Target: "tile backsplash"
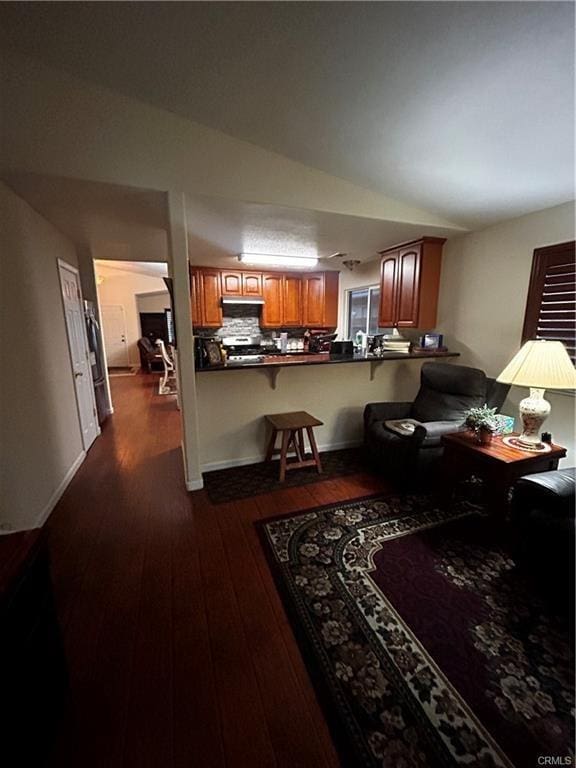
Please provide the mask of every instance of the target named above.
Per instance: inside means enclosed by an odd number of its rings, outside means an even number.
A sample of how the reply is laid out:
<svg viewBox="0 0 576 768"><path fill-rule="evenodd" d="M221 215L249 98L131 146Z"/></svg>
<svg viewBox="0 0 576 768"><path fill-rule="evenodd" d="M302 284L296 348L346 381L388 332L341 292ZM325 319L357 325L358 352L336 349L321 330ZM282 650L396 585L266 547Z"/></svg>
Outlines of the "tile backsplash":
<svg viewBox="0 0 576 768"><path fill-rule="evenodd" d="M225 305L223 312L223 326L218 330L216 335L221 337L232 336L257 336L261 334L259 323L259 311L256 305Z"/></svg>
<svg viewBox="0 0 576 768"><path fill-rule="evenodd" d="M260 318L260 310L258 305L225 305L223 309L223 325L218 329L194 329L194 333L199 336L208 337L251 336L277 336L276 332L261 329L259 324ZM305 330L292 328L288 330L290 337L302 336Z"/></svg>

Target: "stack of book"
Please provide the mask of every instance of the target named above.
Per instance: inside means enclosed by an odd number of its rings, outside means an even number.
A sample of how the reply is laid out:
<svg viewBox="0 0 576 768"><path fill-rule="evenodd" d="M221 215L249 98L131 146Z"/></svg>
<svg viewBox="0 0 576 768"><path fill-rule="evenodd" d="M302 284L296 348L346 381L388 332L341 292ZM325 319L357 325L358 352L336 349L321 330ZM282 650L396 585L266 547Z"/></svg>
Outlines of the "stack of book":
<svg viewBox="0 0 576 768"><path fill-rule="evenodd" d="M381 345L382 352L387 352L410 353L410 341L397 333L395 334L388 334L384 335Z"/></svg>

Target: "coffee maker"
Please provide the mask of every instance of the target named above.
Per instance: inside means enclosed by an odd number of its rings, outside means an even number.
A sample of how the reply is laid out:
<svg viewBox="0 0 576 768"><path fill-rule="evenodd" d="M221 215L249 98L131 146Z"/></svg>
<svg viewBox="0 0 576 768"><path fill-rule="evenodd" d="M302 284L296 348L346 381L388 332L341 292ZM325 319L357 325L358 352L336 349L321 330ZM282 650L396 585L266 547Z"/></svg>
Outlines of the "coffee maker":
<svg viewBox="0 0 576 768"><path fill-rule="evenodd" d="M311 353L317 353L330 352L331 344L337 337L337 333L328 334L325 330L318 330L312 329L307 332L308 336L308 348Z"/></svg>
<svg viewBox="0 0 576 768"><path fill-rule="evenodd" d="M194 348L195 366L196 370L211 367L217 367L223 365L224 361L221 348L221 340L216 337L208 337L194 336Z"/></svg>

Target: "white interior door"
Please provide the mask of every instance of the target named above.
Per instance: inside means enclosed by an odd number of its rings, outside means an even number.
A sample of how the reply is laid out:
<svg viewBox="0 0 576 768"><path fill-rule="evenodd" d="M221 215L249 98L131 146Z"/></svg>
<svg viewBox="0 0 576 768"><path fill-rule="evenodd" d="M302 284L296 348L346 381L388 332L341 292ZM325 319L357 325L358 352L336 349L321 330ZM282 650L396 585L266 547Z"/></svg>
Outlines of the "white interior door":
<svg viewBox="0 0 576 768"><path fill-rule="evenodd" d="M59 272L73 375L84 449L87 450L100 432L97 420L96 406L91 371L89 363L89 352L78 271L63 261L59 260Z"/></svg>
<svg viewBox="0 0 576 768"><path fill-rule="evenodd" d="M109 368L114 367L124 367L129 366L129 356L126 335L126 323L124 307L121 305L101 305L101 314L105 344L107 365Z"/></svg>

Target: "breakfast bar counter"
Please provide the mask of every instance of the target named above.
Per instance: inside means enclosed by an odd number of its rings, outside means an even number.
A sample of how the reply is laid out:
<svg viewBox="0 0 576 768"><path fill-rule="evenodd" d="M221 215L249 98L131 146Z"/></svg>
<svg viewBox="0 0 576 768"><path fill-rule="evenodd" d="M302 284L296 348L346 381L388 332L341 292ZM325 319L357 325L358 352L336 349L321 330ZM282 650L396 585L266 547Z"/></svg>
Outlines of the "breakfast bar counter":
<svg viewBox="0 0 576 768"><path fill-rule="evenodd" d="M361 444L363 439L363 412L367 403L390 401L412 401L418 392L421 366L430 362L449 365L459 359L457 353L432 351L424 353L405 353L387 352L383 357L363 356L331 358L329 354L299 354L266 356L251 364L244 361L238 361L219 367L198 369L195 379L198 405L198 432L200 436L201 462L204 471L263 461L269 435L265 415L302 411L312 414L324 424L315 430L319 451L335 450Z"/></svg>
<svg viewBox="0 0 576 768"><path fill-rule="evenodd" d="M458 357L459 353L446 351L414 352L408 353L386 352L379 356L368 354L356 354L352 356L332 356L328 353L312 354L314 353L266 355L254 362L248 361L228 362L222 365L217 365L198 369L196 373L202 373L227 370L273 368L304 366L369 363L376 365L388 361L392 361L416 359L441 359Z"/></svg>

